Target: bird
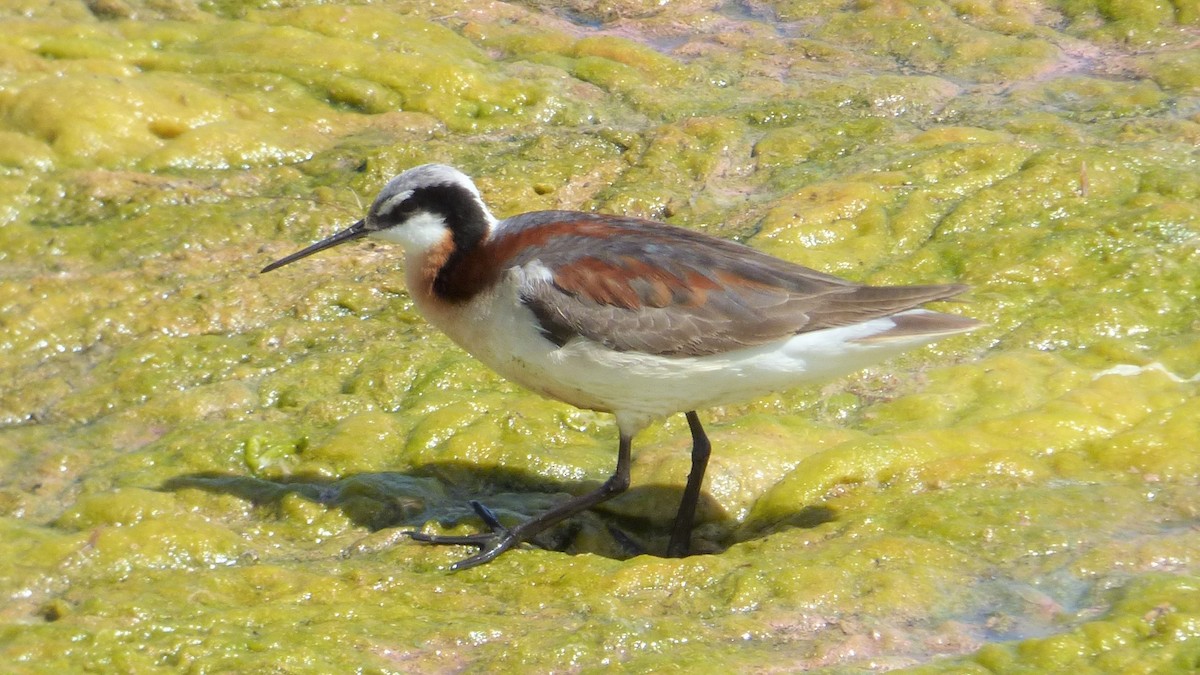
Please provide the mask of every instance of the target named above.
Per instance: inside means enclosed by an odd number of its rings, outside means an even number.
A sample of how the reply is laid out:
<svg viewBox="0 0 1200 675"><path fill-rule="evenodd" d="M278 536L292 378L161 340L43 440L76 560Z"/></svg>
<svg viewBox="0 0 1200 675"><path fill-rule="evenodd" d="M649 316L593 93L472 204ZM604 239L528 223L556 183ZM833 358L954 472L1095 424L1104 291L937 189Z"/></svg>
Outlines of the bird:
<svg viewBox="0 0 1200 675"><path fill-rule="evenodd" d="M925 309L925 303L950 299L968 288L960 284L873 286L853 282L768 255L741 243L638 217L563 210L533 211L498 220L492 215L474 182L460 170L438 163L407 169L386 183L362 218L349 227L262 268L263 274L329 248L368 237L403 247L407 289L422 316L470 354L501 375L545 397L614 416L619 435L615 470L603 484L509 528L481 501L468 502L488 530L469 535L442 535L413 531L406 534L423 543L474 547L478 552L449 566L456 571L484 564L560 522L620 494L629 487L633 437L652 423L683 412L692 440L691 467L669 537L667 557L683 557L689 553L696 508L712 447L696 410L745 402L775 392L848 374L909 349L982 325L976 319Z"/></svg>

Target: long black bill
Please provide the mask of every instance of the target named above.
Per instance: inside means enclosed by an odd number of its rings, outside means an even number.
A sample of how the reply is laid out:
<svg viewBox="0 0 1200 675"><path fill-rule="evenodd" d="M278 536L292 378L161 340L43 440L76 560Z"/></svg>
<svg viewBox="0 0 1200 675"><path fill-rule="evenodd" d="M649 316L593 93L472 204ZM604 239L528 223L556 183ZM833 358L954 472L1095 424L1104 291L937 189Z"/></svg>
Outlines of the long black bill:
<svg viewBox="0 0 1200 675"><path fill-rule="evenodd" d="M367 235L369 231L365 228L365 220L360 220L350 227L297 252L275 261L263 268L260 274L269 272L285 265L323 250L351 241L361 238Z"/></svg>

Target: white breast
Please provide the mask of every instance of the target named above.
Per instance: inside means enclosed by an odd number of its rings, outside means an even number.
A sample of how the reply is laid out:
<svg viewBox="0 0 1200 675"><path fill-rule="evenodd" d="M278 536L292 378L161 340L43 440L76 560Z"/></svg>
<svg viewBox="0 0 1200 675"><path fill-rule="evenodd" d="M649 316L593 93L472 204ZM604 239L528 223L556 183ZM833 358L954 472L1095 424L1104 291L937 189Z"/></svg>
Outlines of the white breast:
<svg viewBox="0 0 1200 675"><path fill-rule="evenodd" d="M477 359L505 377L540 394L581 408L614 413L623 432L633 434L654 420L676 413L749 400L765 394L849 373L939 337L931 336L868 343L852 341L887 331L896 325L890 318L881 318L858 324L804 333L771 343L721 354L695 357L667 357L634 352L617 352L585 338L576 338L561 347L543 337L533 314L519 300L515 273L487 291L460 305L450 305L413 294L426 318Z"/></svg>

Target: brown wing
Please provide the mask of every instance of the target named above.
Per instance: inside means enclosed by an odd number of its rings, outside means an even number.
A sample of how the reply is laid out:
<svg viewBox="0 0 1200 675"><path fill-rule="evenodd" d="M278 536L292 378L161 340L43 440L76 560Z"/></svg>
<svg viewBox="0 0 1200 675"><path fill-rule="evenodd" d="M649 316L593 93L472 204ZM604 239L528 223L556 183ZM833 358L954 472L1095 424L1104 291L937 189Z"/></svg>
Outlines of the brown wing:
<svg viewBox="0 0 1200 675"><path fill-rule="evenodd" d="M803 332L850 324L892 314L955 295L966 288L958 285L872 287L859 285L769 256L739 244L683 229L635 219L568 212L544 212L522 216L507 223L491 245L493 254L507 254L509 269L520 277L520 297L536 316L546 337L561 345L580 335L615 350L675 356L708 355L756 345Z"/></svg>

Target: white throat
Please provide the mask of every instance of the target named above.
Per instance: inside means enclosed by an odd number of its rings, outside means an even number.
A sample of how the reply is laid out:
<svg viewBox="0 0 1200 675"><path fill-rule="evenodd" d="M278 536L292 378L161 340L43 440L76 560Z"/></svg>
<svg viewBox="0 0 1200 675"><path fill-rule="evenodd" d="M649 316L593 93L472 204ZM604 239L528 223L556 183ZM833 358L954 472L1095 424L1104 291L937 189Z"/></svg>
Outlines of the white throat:
<svg viewBox="0 0 1200 675"><path fill-rule="evenodd" d="M443 243L450 232L442 216L433 213L422 211L413 215L400 225L381 230L370 232L370 237L398 244L404 247L407 253L419 254L424 253Z"/></svg>

